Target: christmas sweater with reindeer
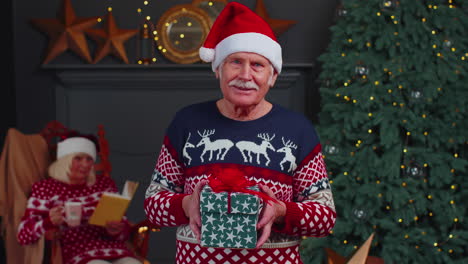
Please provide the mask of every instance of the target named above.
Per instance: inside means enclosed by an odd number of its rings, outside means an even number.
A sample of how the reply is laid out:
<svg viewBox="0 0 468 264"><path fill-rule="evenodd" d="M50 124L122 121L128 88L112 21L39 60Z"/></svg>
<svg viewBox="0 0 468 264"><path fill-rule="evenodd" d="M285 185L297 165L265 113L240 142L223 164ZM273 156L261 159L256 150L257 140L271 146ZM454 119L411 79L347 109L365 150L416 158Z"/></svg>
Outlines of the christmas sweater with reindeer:
<svg viewBox="0 0 468 264"><path fill-rule="evenodd" d="M168 127L145 198L145 211L148 218L152 223L164 227L178 226L176 263L223 263L228 260L232 263L264 263L302 263L299 254L299 245L301 237L306 236L320 237L327 236L334 225L336 216L332 194L321 150L319 139L312 124L304 116L274 104L270 112L261 118L251 121L237 121L224 117L217 108L215 100L188 106L178 112ZM195 185L201 180L208 179L213 173L221 171L224 167L241 171L249 181L268 186L279 200L285 202L287 210L282 225L274 225L269 239L260 249L205 248L199 245L188 225L189 221L182 210L182 199L193 192Z"/></svg>

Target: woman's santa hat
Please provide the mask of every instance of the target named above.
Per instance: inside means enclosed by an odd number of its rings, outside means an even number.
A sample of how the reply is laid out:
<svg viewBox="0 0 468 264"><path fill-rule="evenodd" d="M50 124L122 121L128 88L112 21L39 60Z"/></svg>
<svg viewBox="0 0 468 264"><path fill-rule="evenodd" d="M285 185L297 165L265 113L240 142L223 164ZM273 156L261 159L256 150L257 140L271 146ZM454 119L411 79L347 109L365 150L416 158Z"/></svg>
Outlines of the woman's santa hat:
<svg viewBox="0 0 468 264"><path fill-rule="evenodd" d="M199 51L200 58L206 62L212 62L213 72L226 57L233 53L240 52L252 52L263 56L271 62L277 73L281 73L282 63L282 55L281 48L272 30L266 21L245 6L236 2L229 2L220 13L214 23L203 45Z"/></svg>
<svg viewBox="0 0 468 264"><path fill-rule="evenodd" d="M96 156L97 152L95 140L96 142L96 138L91 135L82 135L74 131L64 136L62 141L57 144L57 159L69 154L76 153L85 153L89 155L96 161Z"/></svg>

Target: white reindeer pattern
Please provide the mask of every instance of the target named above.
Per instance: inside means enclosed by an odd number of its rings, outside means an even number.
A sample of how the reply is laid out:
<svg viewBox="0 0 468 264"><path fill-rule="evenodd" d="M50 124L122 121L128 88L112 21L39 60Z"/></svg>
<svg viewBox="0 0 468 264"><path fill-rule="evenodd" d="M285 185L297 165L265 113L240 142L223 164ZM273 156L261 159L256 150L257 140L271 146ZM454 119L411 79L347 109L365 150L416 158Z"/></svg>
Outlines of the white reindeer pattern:
<svg viewBox="0 0 468 264"><path fill-rule="evenodd" d="M281 168L281 170L284 170L283 164L287 162L291 162L289 167L288 172L293 171L297 168L296 159L296 158L292 153L292 149L297 149L297 145L293 144L289 139L286 143L283 136L282 141L284 146L276 151L276 152L280 152L285 153L285 155L281 162L279 164Z"/></svg>
<svg viewBox="0 0 468 264"><path fill-rule="evenodd" d="M210 162L212 160L214 151L219 151L217 154L216 159L219 160L224 160L225 155L226 155L229 150L234 144L233 142L227 139L222 139L216 140L212 142L209 137L215 133L215 129L211 129L213 130L204 130L202 134L197 130L198 133L202 138L198 144L195 146L198 147L204 145L204 149L201 155L200 156L201 162L205 162L203 157L208 150L210 154L209 159ZM222 151L225 150L224 152Z"/></svg>
<svg viewBox="0 0 468 264"><path fill-rule="evenodd" d="M253 153L257 154L257 158L256 160L257 164L260 164L260 155L263 155L265 157L266 161L265 165L268 166L269 162L270 164L270 159L267 152L267 149L275 150L270 141L272 141L275 136L275 134L270 138L268 134L259 134L256 136L262 139L262 141L260 145L258 145L254 142L248 141L240 141L235 144L241 153L244 160L244 162L248 162L252 163L252 157L251 153ZM245 150L247 154L249 159L247 159L247 157L244 153Z"/></svg>
<svg viewBox="0 0 468 264"><path fill-rule="evenodd" d="M195 146L191 143L189 141L191 134L189 131L188 137L184 145L183 150L183 157L185 157L188 161L187 165L191 165L190 164L192 160L191 156L188 154L187 149L190 148L195 148Z"/></svg>

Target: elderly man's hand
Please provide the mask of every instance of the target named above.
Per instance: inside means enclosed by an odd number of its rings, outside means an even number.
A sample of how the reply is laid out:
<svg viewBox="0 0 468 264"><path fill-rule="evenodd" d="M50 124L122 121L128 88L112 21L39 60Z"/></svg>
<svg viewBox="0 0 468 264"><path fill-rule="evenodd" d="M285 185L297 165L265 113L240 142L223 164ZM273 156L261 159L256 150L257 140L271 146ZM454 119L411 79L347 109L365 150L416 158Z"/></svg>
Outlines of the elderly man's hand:
<svg viewBox="0 0 468 264"><path fill-rule="evenodd" d="M260 219L257 225L257 229L261 231L261 235L257 241L256 248L259 248L266 242L270 235L272 226L275 223L282 223L286 214L286 205L281 201L277 200L273 192L265 185L260 185L260 189L265 193L277 201L275 202L271 201L267 203L265 203L262 211L260 215Z"/></svg>
<svg viewBox="0 0 468 264"><path fill-rule="evenodd" d="M52 223L53 224L57 226L62 224L64 221L64 207L61 205L54 207L49 210L49 217Z"/></svg>
<svg viewBox="0 0 468 264"><path fill-rule="evenodd" d="M200 203L200 193L204 185L206 185L208 181L200 181L196 186L192 194L184 197L182 203L182 207L186 216L189 218L189 224L191 229L197 238L198 242L200 242L201 236L201 226Z"/></svg>
<svg viewBox="0 0 468 264"><path fill-rule="evenodd" d="M108 234L112 236L115 236L123 232L123 231L125 227L125 222L123 221L110 221L108 222L107 222L105 227Z"/></svg>

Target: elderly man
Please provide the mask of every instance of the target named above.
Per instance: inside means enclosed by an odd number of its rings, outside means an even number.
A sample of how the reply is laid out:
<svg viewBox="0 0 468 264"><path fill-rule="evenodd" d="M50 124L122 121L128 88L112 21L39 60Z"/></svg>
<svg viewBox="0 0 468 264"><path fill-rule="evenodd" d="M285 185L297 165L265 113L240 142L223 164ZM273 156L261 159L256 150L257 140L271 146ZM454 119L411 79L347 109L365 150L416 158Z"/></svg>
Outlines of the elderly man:
<svg viewBox="0 0 468 264"><path fill-rule="evenodd" d="M161 151L157 160L151 183L146 192L145 209L148 219L159 226L178 226L176 263L302 263L299 252L299 245L302 236L326 237L334 225L336 216L332 195L318 137L312 124L301 114L290 111L265 99L266 95L275 82L282 66L281 48L268 24L248 8L236 2L229 2L219 15L200 51L200 57L207 62L212 62L212 69L219 80L223 97L219 100L193 104L178 111L167 130ZM256 247L252 249L237 249L217 247L207 247L200 245L201 228L200 205L200 192L210 176L221 173L226 169L234 170L258 185L261 191L270 197L261 210L256 228L259 234Z"/></svg>

